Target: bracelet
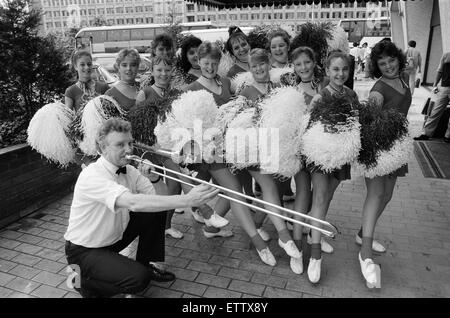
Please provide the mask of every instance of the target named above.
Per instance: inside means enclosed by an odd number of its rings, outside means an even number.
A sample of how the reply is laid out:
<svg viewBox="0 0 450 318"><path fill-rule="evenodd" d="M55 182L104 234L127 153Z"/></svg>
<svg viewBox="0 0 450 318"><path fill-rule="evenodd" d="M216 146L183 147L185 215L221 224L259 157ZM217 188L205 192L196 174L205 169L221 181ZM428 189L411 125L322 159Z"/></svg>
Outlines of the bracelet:
<svg viewBox="0 0 450 318"><path fill-rule="evenodd" d="M155 181L150 180L152 184L158 183L161 179L161 177L159 174L158 177Z"/></svg>

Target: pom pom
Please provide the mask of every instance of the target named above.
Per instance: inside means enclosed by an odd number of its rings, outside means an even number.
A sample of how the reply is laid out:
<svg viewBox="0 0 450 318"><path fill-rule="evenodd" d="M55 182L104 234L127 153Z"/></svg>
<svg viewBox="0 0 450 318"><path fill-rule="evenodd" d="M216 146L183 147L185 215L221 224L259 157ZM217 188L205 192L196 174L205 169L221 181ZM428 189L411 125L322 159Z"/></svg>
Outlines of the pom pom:
<svg viewBox="0 0 450 318"><path fill-rule="evenodd" d="M206 130L214 128L215 119L218 111L217 106L212 94L204 89L197 91L189 91L184 93L172 103L172 111L168 113L165 121L159 121L155 129L155 133L158 143L162 148L169 149L175 152L179 153L186 143L192 140L198 141L200 138L202 142L202 154L206 157L210 157L212 152L210 143L212 138L204 138Z"/></svg>
<svg viewBox="0 0 450 318"><path fill-rule="evenodd" d="M327 37L327 42L329 49L328 51L339 50L347 54L349 53L349 46L348 35L342 27L338 25L335 26L331 28L331 32L329 37Z"/></svg>
<svg viewBox="0 0 450 318"><path fill-rule="evenodd" d="M357 112L354 108L353 101L345 97L341 98L333 97L324 97L315 104L310 116L310 122L307 129L302 138L302 147L301 151L306 157L307 164L313 164L322 170L328 173L340 168L345 164L353 162L357 158L361 148L360 129L360 124L358 120Z"/></svg>
<svg viewBox="0 0 450 318"><path fill-rule="evenodd" d="M219 63L218 70L217 74L221 77L226 77L228 73L231 68L235 63L234 60L228 52L224 53L223 53Z"/></svg>
<svg viewBox="0 0 450 318"><path fill-rule="evenodd" d="M83 110L81 121L81 129L83 132L83 139L79 144L80 149L86 154L92 156L97 156L96 142L95 142L98 130L103 123L108 119L114 117L125 119L127 114L112 97L106 95L102 95L96 97L87 103Z"/></svg>
<svg viewBox="0 0 450 318"><path fill-rule="evenodd" d="M60 102L54 102L46 105L39 109L34 115L29 124L27 131L28 136L27 141L30 146L49 160L54 162L64 167L74 160L75 155L75 151L70 140L67 135L69 132L69 126L72 121L75 113Z"/></svg>
<svg viewBox="0 0 450 318"><path fill-rule="evenodd" d="M299 152L301 145L301 138L306 128L308 121L305 121L306 111L307 107L304 98L303 92L293 87L282 87L274 90L259 104L261 117L259 123L260 132L267 132L267 138L260 139L260 154L261 170L267 173L277 174L284 177L293 177L301 168L301 162ZM270 150L266 152L263 148L267 149L269 140L271 144ZM273 156L278 152L278 157L274 160Z"/></svg>
<svg viewBox="0 0 450 318"><path fill-rule="evenodd" d="M248 108L252 106L252 103L248 99L243 96L238 96L237 98L233 99L227 103L219 107L214 126L217 127L224 133L231 122L239 113Z"/></svg>
<svg viewBox="0 0 450 318"><path fill-rule="evenodd" d="M236 75L232 80L233 83L236 88L236 95L240 93L246 86L252 86L255 82L254 78L251 72L244 72ZM273 68L269 70L270 80L275 84L280 84L284 77L283 75L294 72L293 67L285 67L281 68Z"/></svg>
<svg viewBox="0 0 450 318"><path fill-rule="evenodd" d="M256 108L252 107L243 110L234 117L229 124L225 134L226 162L231 164L233 169L242 169L259 164L258 132L255 124L254 117L256 112Z"/></svg>
<svg viewBox="0 0 450 318"><path fill-rule="evenodd" d="M390 174L408 162L412 149L412 142L408 130L408 122L405 116L394 109L384 110L382 108L370 101L363 104L359 107L359 118L361 125L361 140L362 146L358 158L358 169L359 173L367 177L371 178Z"/></svg>
<svg viewBox="0 0 450 318"><path fill-rule="evenodd" d="M166 96L160 99L155 99L141 103L135 107L131 108L129 115L129 119L133 128L133 136L136 141L152 146L156 141L156 135L153 133L158 121L165 121L167 115L171 110L171 104L181 93L181 91L175 89L169 91Z"/></svg>
<svg viewBox="0 0 450 318"><path fill-rule="evenodd" d="M321 23L316 23L308 22L300 25L300 29L296 37L292 40L291 47L291 51L292 51L301 46L307 46L311 48L316 54L316 59L319 65L322 66L326 58L328 51L328 46L327 39L331 38L332 30L333 26L331 22Z"/></svg>

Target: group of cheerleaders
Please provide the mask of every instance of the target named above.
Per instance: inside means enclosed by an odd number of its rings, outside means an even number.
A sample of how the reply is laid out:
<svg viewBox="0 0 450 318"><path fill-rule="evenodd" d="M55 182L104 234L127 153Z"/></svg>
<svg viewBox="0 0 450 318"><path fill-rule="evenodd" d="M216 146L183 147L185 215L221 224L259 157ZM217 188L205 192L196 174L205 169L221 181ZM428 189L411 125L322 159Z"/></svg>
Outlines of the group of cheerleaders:
<svg viewBox="0 0 450 318"><path fill-rule="evenodd" d="M80 111L85 103L94 97L103 94L112 96L125 111L149 102L161 100L175 86L184 92L203 90L210 92L219 107L235 96L236 88L231 79L238 74L251 71L254 81L237 93L252 101L264 96L277 86L270 78L270 68L290 67L293 71L293 80L286 84L298 87L303 92L306 104L310 110L324 97L346 97L358 101L358 95L344 84L349 76L350 67L347 52L337 51L330 52L324 64L324 72L318 72L318 64L312 49L304 45L291 50L289 35L282 29L269 33L267 49L251 48L246 35L237 28L230 28L226 49L235 61L226 76L218 76L218 69L223 52L216 44L202 41L192 36L185 38L182 44L178 64L174 62L175 48L171 37L164 34L157 37L152 44L152 64L151 75L140 83L136 81L140 59L139 53L134 49L123 49L118 54L115 66L120 79L112 88L91 79L92 65L91 55L85 51L76 51L73 56L73 65L78 74L78 82L66 90L65 105L75 111ZM365 179L367 193L362 210L362 227L356 235L356 243L362 246L358 256L363 276L369 288L379 285L379 266L374 263L372 251L385 252L385 247L373 239L376 223L392 196L397 177L406 175L407 165L388 175ZM377 79L368 97L381 108L392 108L406 116L411 104L410 90L400 75L405 65L405 56L391 41L381 41L371 50L371 76ZM269 234L261 228L265 214L254 212L245 205L219 198L213 208L207 205L191 209L195 220L204 224L203 233L208 238L217 236L226 237L233 235L232 231L222 229L229 221L223 217L230 209L254 245L261 260L271 266L276 266L276 259L268 247ZM293 177L296 187L294 210L321 220L325 219L334 193L341 181L350 179L350 166L346 165L330 173L325 172L312 165L307 165ZM232 173L225 163L204 163L196 165L197 178L214 182L229 189L253 196L252 179L260 186L263 201L282 206L283 185L271 175L252 168ZM290 256L290 267L295 274L303 273L302 242L304 231L301 225L293 223L292 233L288 228L289 223L271 213L268 217L276 229L279 246ZM311 229L306 237L312 248L307 270L308 279L313 283L319 282L321 273L322 252L331 253L334 248L321 237L321 232ZM171 194L188 193L191 187L170 180L166 182ZM176 238L182 238L183 234L171 226L172 213L167 213L166 234ZM184 170L170 159L165 158L163 163L165 167L178 171ZM277 209L266 205L267 210L279 213ZM231 194L233 198L242 201L241 197ZM311 224L320 227L319 223L312 221Z"/></svg>

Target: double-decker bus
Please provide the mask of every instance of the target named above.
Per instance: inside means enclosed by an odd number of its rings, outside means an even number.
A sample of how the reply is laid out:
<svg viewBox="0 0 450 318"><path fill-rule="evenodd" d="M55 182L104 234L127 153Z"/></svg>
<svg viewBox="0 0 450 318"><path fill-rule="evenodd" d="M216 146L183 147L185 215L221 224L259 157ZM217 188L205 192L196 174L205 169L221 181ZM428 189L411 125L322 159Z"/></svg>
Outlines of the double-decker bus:
<svg viewBox="0 0 450 318"><path fill-rule="evenodd" d="M347 32L350 46L355 42L362 44L367 41L369 47L373 46L376 43L384 38L391 38L391 26L390 19L386 17L372 19L371 18L363 19L344 19L339 21L339 25Z"/></svg>
<svg viewBox="0 0 450 318"><path fill-rule="evenodd" d="M158 35L164 32L169 25L167 24L139 24L137 25L121 25L111 26L89 27L82 28L76 35L76 48L89 49L93 53L115 53L119 51L123 48L136 48L140 53L144 53L150 46L153 39ZM209 29L214 29L218 27L209 21L197 22L179 23L182 31Z"/></svg>

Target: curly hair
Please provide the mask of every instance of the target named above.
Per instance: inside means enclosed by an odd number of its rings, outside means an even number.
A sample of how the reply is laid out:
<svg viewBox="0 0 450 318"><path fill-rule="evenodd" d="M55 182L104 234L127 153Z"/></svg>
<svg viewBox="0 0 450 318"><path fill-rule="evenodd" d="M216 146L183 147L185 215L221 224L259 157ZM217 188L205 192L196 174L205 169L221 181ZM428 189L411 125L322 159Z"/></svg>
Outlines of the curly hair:
<svg viewBox="0 0 450 318"><path fill-rule="evenodd" d="M228 31L229 35L229 37L227 41L225 46L226 50L230 53L230 55L234 56L232 46L232 42L242 40L248 43L248 39L247 37L239 27L235 26L230 26Z"/></svg>
<svg viewBox="0 0 450 318"><path fill-rule="evenodd" d="M192 48L197 48L202 44L202 40L194 36L190 36L185 38L182 42L181 47L181 58L179 64L179 66L185 74L186 73L188 72L192 66L187 57L187 55L188 51Z"/></svg>
<svg viewBox="0 0 450 318"><path fill-rule="evenodd" d="M141 60L139 52L135 49L134 48L130 49L125 48L121 50L120 50L116 58L116 60L114 64L114 68L116 72L118 72L120 63L128 56L134 58L138 65L140 64Z"/></svg>
<svg viewBox="0 0 450 318"><path fill-rule="evenodd" d="M105 140L108 134L115 131L116 132L124 133L131 132L131 123L122 119L113 117L105 121L98 129L95 142L97 151L101 153L102 149L105 145Z"/></svg>
<svg viewBox="0 0 450 318"><path fill-rule="evenodd" d="M156 50L157 46L161 44L161 45L174 53L175 49L175 46L173 38L169 35L165 33L156 36L151 45L151 55L154 56L156 55Z"/></svg>
<svg viewBox="0 0 450 318"><path fill-rule="evenodd" d="M378 61L382 58L387 57L397 58L399 63L399 74L405 69L406 63L406 58L402 50L397 47L393 42L387 41L380 41L373 47L370 56L369 71L369 75L373 78L380 78L382 75L378 65Z"/></svg>

